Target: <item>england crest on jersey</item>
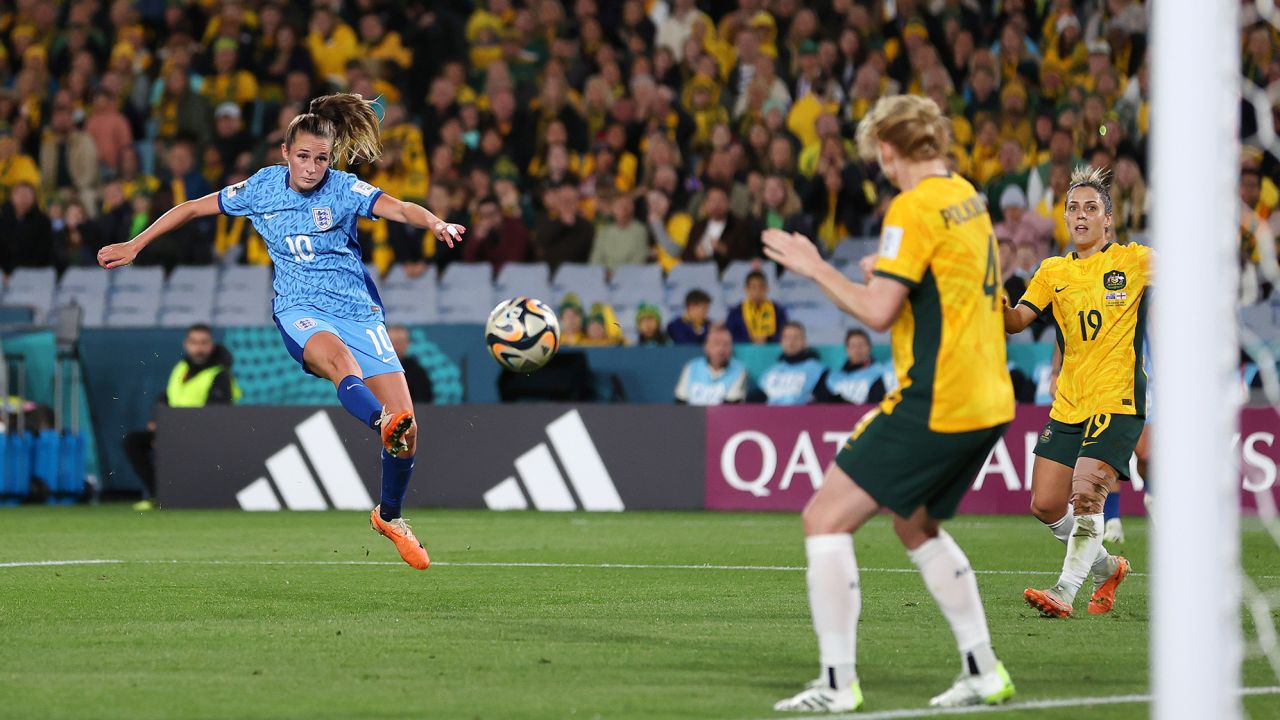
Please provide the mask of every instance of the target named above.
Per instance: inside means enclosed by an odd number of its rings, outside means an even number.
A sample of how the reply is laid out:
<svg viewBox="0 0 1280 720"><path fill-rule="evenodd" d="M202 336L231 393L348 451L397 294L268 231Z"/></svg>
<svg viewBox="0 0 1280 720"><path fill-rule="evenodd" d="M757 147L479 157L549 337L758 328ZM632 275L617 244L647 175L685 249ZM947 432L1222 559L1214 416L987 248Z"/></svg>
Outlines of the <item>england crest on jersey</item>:
<svg viewBox="0 0 1280 720"><path fill-rule="evenodd" d="M327 207L312 208L314 222L318 230L323 231L327 230L333 226L333 217L331 209Z"/></svg>

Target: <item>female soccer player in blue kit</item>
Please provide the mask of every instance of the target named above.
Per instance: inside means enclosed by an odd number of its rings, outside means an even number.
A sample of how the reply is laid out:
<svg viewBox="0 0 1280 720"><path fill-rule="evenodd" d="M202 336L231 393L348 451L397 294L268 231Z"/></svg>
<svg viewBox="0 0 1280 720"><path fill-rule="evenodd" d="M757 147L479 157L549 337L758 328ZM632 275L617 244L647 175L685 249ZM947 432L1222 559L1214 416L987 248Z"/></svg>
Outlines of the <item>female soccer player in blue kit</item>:
<svg viewBox="0 0 1280 720"><path fill-rule="evenodd" d="M155 239L199 217L216 215L247 216L265 241L274 266L274 319L288 351L306 372L333 381L343 408L381 434L383 445L381 502L371 512L372 528L393 541L403 560L421 571L430 565L428 554L400 513L413 466L417 435L411 399L401 365L389 340L377 288L362 262L356 227L357 218L386 218L431 231L451 248L466 228L443 221L423 207L391 197L352 174L329 167L334 157L371 162L381 155L379 119L371 103L354 94L334 94L312 100L309 112L293 118L280 150L285 163L264 168L245 181L172 208L131 241L103 247L98 254L99 265L109 269L127 265Z"/></svg>

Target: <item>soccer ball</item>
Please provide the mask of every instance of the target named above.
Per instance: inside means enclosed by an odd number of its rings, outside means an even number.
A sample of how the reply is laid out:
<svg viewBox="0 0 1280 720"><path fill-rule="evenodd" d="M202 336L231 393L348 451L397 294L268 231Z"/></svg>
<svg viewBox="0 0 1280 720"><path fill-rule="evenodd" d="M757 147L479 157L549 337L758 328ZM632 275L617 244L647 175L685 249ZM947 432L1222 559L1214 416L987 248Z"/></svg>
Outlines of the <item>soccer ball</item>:
<svg viewBox="0 0 1280 720"><path fill-rule="evenodd" d="M557 317L550 307L539 300L523 297L516 297L502 302L491 311L485 327L486 343L495 360L506 369L518 373L530 373L546 365L558 350L560 339L560 330Z"/></svg>

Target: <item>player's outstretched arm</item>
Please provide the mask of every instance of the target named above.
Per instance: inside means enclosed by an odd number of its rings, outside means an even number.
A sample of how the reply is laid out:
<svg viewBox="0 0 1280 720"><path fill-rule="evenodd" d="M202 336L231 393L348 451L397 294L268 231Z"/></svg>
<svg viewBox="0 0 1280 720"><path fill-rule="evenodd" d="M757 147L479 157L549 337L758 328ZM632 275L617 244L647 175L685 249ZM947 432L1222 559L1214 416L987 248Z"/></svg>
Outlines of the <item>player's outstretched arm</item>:
<svg viewBox="0 0 1280 720"><path fill-rule="evenodd" d="M1019 304L1012 307L1006 305L1004 309L1004 327L1007 334L1016 334L1021 332L1036 318L1037 314L1029 307L1023 304Z"/></svg>
<svg viewBox="0 0 1280 720"><path fill-rule="evenodd" d="M197 199L185 201L167 211L148 227L130 241L109 245L100 249L97 255L98 262L101 267L110 269L131 264L142 249L146 247L155 239L184 225L197 218L219 214L218 193L214 192Z"/></svg>
<svg viewBox="0 0 1280 720"><path fill-rule="evenodd" d="M840 309L856 318L869 328L877 332L885 332L895 320L909 291L905 284L879 277L872 277L866 285L854 283L821 258L814 243L803 235L773 229L764 231L762 237L766 256L790 270L813 280Z"/></svg>
<svg viewBox="0 0 1280 720"><path fill-rule="evenodd" d="M437 240L445 242L451 249L456 242L460 242L466 231L464 226L444 221L425 208L415 203L403 201L384 193L378 197L373 206L373 213L379 217L411 225L420 229L429 230L436 236Z"/></svg>

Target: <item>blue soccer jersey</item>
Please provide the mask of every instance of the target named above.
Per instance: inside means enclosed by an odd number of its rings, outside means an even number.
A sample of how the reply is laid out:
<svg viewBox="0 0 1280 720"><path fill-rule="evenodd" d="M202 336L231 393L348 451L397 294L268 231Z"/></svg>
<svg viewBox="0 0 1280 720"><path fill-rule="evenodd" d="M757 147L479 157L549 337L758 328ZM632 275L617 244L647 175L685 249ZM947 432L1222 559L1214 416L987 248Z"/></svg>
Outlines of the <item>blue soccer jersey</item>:
<svg viewBox="0 0 1280 720"><path fill-rule="evenodd" d="M222 189L218 194L219 208L225 215L248 216L265 243L274 265L275 315L300 307L313 307L336 317L359 321L381 318L381 302L374 284L363 264L356 230L358 217L374 218L373 206L382 191L350 173L330 168L320 184L310 192L300 193L289 187L287 166L276 165L263 168L245 181Z"/></svg>

